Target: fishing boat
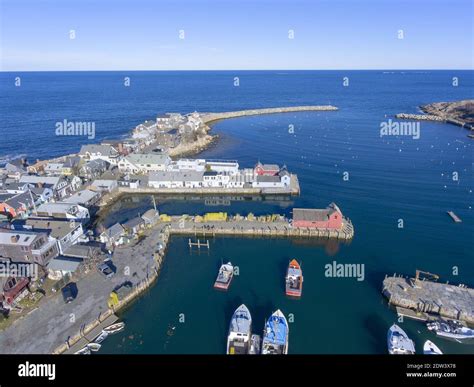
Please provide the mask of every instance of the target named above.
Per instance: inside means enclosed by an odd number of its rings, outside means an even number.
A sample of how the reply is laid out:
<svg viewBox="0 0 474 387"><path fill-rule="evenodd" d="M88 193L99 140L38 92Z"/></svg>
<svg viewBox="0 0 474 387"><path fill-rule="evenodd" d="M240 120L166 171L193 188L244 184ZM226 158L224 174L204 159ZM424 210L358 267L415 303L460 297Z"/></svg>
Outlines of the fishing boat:
<svg viewBox="0 0 474 387"><path fill-rule="evenodd" d="M297 261L298 260L294 259L290 261L287 271L286 278L286 295L292 297L301 297L302 293L303 277L301 267Z"/></svg>
<svg viewBox="0 0 474 387"><path fill-rule="evenodd" d="M461 322L453 320L440 320L428 323L427 324L428 329L435 332L437 336L444 338L453 340L461 343L466 342L474 342L474 329L469 328L463 325Z"/></svg>
<svg viewBox="0 0 474 387"><path fill-rule="evenodd" d="M109 333L105 331L103 331L94 339L94 343L99 344L100 344L108 337Z"/></svg>
<svg viewBox="0 0 474 387"><path fill-rule="evenodd" d="M288 344L289 330L288 323L285 317L281 311L277 309L269 318L265 325L263 338L262 343L262 354L288 354Z"/></svg>
<svg viewBox="0 0 474 387"><path fill-rule="evenodd" d="M393 324L388 331L387 339L388 345L388 352L391 354L415 354L415 349L413 341L411 340L402 328L395 324Z"/></svg>
<svg viewBox="0 0 474 387"><path fill-rule="evenodd" d="M117 333L123 330L125 326L125 324L124 322L120 322L108 326L103 329L103 331L108 333L111 334Z"/></svg>
<svg viewBox="0 0 474 387"><path fill-rule="evenodd" d="M256 334L252 334L250 341L250 348L248 353L252 355L260 354L261 350L261 338L260 336Z"/></svg>
<svg viewBox="0 0 474 387"><path fill-rule="evenodd" d="M219 272L216 280L214 284L214 288L218 289L227 290L229 287L231 283L233 276L233 272L234 268L230 261L226 264L222 264L219 270Z"/></svg>
<svg viewBox="0 0 474 387"><path fill-rule="evenodd" d="M90 355L91 353L91 351L89 347L87 346L75 352L74 354L79 355Z"/></svg>
<svg viewBox="0 0 474 387"><path fill-rule="evenodd" d="M247 307L243 303L235 310L230 323L227 344L227 354L248 354L250 347L251 327L252 321L250 313Z"/></svg>
<svg viewBox="0 0 474 387"><path fill-rule="evenodd" d="M101 347L101 344L96 343L92 342L94 343L89 343L87 346L87 347L90 351L95 352L99 351Z"/></svg>
<svg viewBox="0 0 474 387"><path fill-rule="evenodd" d="M426 355L439 355L443 354L442 352L434 343L429 340L427 340L424 344L423 349L423 353Z"/></svg>

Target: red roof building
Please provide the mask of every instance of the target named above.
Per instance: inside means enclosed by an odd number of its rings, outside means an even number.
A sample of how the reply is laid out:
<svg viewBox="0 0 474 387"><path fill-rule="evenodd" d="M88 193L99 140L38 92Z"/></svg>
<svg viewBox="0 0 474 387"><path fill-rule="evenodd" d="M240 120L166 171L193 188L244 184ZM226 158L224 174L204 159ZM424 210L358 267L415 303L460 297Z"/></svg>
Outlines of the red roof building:
<svg viewBox="0 0 474 387"><path fill-rule="evenodd" d="M336 229L341 229L343 225L343 216L340 210L335 203L331 203L326 209L303 209L297 208L293 209L293 227L302 228L313 228Z"/></svg>

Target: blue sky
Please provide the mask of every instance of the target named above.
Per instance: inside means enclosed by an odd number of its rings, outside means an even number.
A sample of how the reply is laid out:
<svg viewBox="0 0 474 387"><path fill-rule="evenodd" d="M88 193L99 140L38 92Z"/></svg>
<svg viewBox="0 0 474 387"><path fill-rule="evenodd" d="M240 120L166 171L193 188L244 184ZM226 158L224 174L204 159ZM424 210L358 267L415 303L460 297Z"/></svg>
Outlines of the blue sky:
<svg viewBox="0 0 474 387"><path fill-rule="evenodd" d="M82 70L187 70L276 69L471 69L473 62L473 12L471 0L316 0L310 1L268 0L173 1L153 0L1 0L1 71ZM289 30L294 30L294 39L288 39ZM398 30L403 30L404 39L398 39ZM70 39L70 30L75 30L75 39ZM180 39L180 30L184 30L184 39Z"/></svg>

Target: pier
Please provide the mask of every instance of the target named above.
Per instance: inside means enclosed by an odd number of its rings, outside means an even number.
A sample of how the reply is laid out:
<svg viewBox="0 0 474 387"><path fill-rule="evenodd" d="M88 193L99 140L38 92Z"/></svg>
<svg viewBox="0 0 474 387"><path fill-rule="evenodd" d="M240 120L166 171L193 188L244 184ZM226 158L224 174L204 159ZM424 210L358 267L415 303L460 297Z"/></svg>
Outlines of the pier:
<svg viewBox="0 0 474 387"><path fill-rule="evenodd" d="M394 275L394 276L384 278L382 294L388 299L389 304L402 309L396 309L401 311L410 310L416 313L402 313L408 317L417 316L421 320L428 320L435 316L450 319L458 320L470 325L474 325L474 289L461 285L454 285L416 278L408 278Z"/></svg>
<svg viewBox="0 0 474 387"><path fill-rule="evenodd" d="M447 120L445 120L441 117L435 115L423 114L416 114L400 113L395 115L395 117L399 119L412 120L434 121L440 122L444 122Z"/></svg>
<svg viewBox="0 0 474 387"><path fill-rule="evenodd" d="M306 228L292 227L288 220L276 215L267 215L250 220L238 216L222 221L202 221L200 217L178 216L171 217L171 221L168 222L169 230L171 234L182 235L192 235L196 237L234 236L263 237L314 238L344 240L351 240L354 235L354 227L349 219L344 218L342 229Z"/></svg>
<svg viewBox="0 0 474 387"><path fill-rule="evenodd" d="M188 239L188 243L190 248L195 247L197 247L199 250L202 246L203 248L205 247L208 249L210 249L209 240L204 241L206 242L201 242L200 239L197 239L197 242L192 242L192 240L190 239Z"/></svg>

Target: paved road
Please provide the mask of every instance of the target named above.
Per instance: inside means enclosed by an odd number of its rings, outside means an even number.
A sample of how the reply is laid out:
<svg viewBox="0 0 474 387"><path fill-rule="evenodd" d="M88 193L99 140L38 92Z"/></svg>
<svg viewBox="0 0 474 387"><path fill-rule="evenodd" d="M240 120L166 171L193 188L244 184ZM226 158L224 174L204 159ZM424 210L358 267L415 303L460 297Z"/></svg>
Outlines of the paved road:
<svg viewBox="0 0 474 387"><path fill-rule="evenodd" d="M79 332L82 326L89 323L98 318L101 313L107 311L107 301L111 291L118 285L126 281L131 281L134 285L146 278L147 274L151 272L154 266L153 254L157 248L157 244L161 242L160 228L152 230L150 236L143 240L138 244L132 247L120 248L115 251L113 261L117 268L117 274L111 279L106 279L96 271L90 273L77 281L78 297L69 305L63 302L61 294L42 300L38 308L14 323L4 331L0 332L0 353L25 353L29 354L36 353L51 353L54 349ZM127 266L129 275L125 274Z"/></svg>

